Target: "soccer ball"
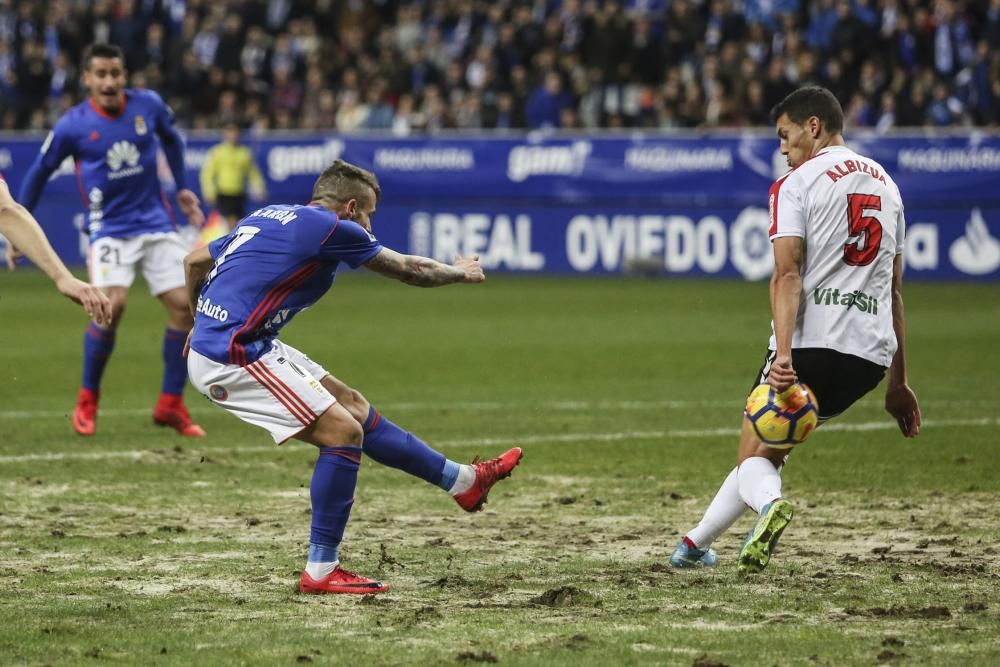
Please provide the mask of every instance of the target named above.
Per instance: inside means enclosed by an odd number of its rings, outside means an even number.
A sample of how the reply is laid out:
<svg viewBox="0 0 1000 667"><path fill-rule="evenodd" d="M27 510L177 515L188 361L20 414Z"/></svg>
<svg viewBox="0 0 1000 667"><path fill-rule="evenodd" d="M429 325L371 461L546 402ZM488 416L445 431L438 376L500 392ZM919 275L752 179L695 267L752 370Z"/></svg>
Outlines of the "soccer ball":
<svg viewBox="0 0 1000 667"><path fill-rule="evenodd" d="M759 385L749 394L746 405L746 414L759 438L765 443L778 449L788 449L804 441L816 427L818 422L818 403L812 391L804 383L796 383L779 394L767 384Z"/></svg>

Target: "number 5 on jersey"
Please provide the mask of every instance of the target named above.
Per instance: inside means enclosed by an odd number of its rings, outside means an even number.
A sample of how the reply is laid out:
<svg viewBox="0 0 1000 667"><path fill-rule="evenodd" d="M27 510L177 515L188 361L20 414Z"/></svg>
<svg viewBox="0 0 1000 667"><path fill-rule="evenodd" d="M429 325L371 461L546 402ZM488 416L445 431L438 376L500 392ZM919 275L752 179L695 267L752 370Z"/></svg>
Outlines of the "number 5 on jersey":
<svg viewBox="0 0 1000 667"><path fill-rule="evenodd" d="M856 266L865 266L870 264L876 259L882 238L882 225L876 218L870 215L865 215L865 211L882 211L880 195L862 194L848 194L848 231L849 241L844 247L843 261L849 265Z"/></svg>

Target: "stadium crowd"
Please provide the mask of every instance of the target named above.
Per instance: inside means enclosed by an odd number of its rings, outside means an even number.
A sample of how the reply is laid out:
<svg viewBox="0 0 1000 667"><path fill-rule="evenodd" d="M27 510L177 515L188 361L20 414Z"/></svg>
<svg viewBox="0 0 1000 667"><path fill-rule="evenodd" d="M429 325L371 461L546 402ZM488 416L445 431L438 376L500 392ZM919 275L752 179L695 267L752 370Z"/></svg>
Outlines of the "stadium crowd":
<svg viewBox="0 0 1000 667"><path fill-rule="evenodd" d="M768 124L768 109L794 88L807 82L825 85L841 99L851 127L939 126L996 126L1000 120L1000 0L427 0L418 3L389 0L51 0L0 0L0 128L44 130L81 97L78 71L81 51L90 41L110 41L124 48L133 87L157 89L175 110L182 126L195 129L216 128L232 121L253 129L381 130L403 135L453 128L739 127Z"/></svg>

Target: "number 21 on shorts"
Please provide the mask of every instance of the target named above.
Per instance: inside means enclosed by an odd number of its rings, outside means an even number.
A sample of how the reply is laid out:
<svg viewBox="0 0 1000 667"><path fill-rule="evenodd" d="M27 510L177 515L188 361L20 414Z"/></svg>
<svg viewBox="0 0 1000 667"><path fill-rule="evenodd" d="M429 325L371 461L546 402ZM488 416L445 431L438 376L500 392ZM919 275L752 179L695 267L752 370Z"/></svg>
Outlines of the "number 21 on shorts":
<svg viewBox="0 0 1000 667"><path fill-rule="evenodd" d="M110 245L104 244L99 249L99 263L104 264L112 264L116 266L121 266L121 252L119 247L111 247Z"/></svg>

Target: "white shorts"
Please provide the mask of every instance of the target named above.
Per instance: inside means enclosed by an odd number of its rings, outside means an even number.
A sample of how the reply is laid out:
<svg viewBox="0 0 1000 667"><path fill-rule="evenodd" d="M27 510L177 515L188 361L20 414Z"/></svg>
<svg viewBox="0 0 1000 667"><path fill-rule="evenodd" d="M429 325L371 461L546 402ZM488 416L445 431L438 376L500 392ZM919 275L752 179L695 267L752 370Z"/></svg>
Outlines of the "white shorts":
<svg viewBox="0 0 1000 667"><path fill-rule="evenodd" d="M310 425L337 401L322 385L321 381L328 373L325 369L294 348L275 340L272 349L254 362L244 367L216 362L205 357L193 349L189 351L188 362L189 377L194 387L211 401L244 421L269 431L276 443L282 444Z"/></svg>
<svg viewBox="0 0 1000 667"><path fill-rule="evenodd" d="M136 266L140 265L144 277L153 296L158 296L173 289L185 286L183 261L190 249L177 232L160 232L125 238L103 237L92 243L87 253L90 282L97 287L130 287L135 278Z"/></svg>

